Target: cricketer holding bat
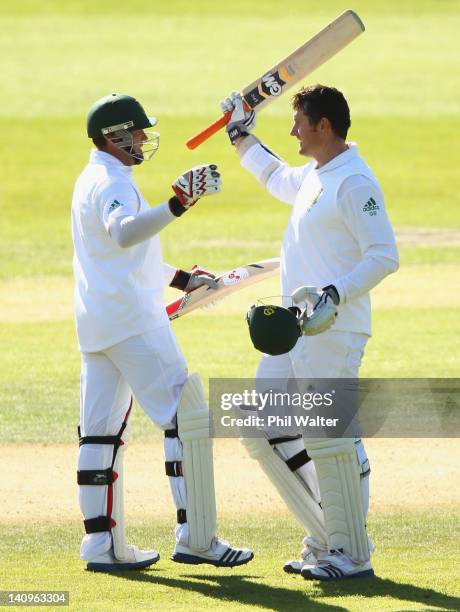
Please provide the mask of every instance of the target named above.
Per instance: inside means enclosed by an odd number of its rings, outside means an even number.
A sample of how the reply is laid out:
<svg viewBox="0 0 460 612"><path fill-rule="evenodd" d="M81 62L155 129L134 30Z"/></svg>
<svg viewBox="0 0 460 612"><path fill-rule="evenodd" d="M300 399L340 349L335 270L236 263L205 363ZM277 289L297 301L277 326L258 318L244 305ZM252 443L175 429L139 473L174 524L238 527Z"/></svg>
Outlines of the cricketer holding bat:
<svg viewBox="0 0 460 612"><path fill-rule="evenodd" d="M258 379L327 378L356 378L367 341L371 334L371 309L369 291L398 268L399 262L393 231L385 209L383 195L377 180L358 152L356 144L346 141L350 120L349 107L342 93L335 88L318 85L301 89L293 98L293 125L290 133L298 142L300 155L313 158L307 165L292 168L250 133L255 124L255 113L244 109L241 96L234 93L220 104L224 112L233 111L226 130L244 166L275 197L292 207L281 250L281 287L283 296L291 296L300 286L314 286L323 288L312 315L301 323L303 335L291 351L281 355L263 355L257 373ZM290 508L309 534L305 539L301 559L288 562L284 567L286 572L301 573L304 578L326 580L373 575L370 557L371 548L365 525L369 499L369 462L361 439L349 438L252 438L243 441L253 457L257 459Z"/></svg>
<svg viewBox="0 0 460 612"><path fill-rule="evenodd" d="M81 558L87 561L87 568L96 572L146 568L160 559L156 550L145 551L126 543L123 498L123 456L127 443L127 429L133 394L152 421L164 431L165 466L177 512L176 544L172 559L181 563L207 563L225 568L246 563L254 557L249 549L236 549L217 538L212 449L206 424L209 414L198 375L188 375L185 361L172 332L163 301L164 274L172 286L190 291L204 284L211 286L216 282L206 273L189 274L163 265L158 233L166 226L181 216L201 198L220 192L221 181L215 165L209 164L193 168L178 178L172 186L175 194L167 201L151 209L134 181L131 168L150 158L158 147L159 134L145 130L155 125L156 119L147 116L139 102L130 96L111 94L97 101L88 112L87 133L97 147L91 153L89 162L76 182L72 204L72 232L74 248L75 304L78 342L82 358L78 473L79 497L86 532L81 545Z"/></svg>

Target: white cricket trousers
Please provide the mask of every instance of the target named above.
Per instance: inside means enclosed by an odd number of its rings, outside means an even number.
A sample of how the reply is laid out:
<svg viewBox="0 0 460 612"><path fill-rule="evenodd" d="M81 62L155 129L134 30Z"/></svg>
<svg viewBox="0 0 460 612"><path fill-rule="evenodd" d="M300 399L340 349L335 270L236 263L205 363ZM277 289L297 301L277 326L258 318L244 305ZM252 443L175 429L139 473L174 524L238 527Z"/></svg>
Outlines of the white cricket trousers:
<svg viewBox="0 0 460 612"><path fill-rule="evenodd" d="M187 377L187 365L171 328L167 325L128 339L104 350L94 353L82 353L80 413L81 436L110 436L118 433L130 405L132 394L155 424L163 430L175 427L175 418L183 386ZM80 506L85 519L105 515L107 511L107 486L81 485L79 489ZM79 447L78 470L108 469L112 464L113 445L86 444ZM81 558L88 560L111 549L111 537L109 532L87 534L83 539L81 549Z"/></svg>

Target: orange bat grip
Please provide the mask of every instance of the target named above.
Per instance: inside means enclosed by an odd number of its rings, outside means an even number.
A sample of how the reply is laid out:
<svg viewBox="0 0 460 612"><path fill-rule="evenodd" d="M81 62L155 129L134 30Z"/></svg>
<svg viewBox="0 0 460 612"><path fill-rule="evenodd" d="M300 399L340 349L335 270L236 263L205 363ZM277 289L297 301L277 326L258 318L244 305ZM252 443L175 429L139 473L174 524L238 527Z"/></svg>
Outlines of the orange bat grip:
<svg viewBox="0 0 460 612"><path fill-rule="evenodd" d="M227 125L230 119L232 113L229 111L201 132L191 138L186 142L186 146L190 149L195 149L214 134Z"/></svg>

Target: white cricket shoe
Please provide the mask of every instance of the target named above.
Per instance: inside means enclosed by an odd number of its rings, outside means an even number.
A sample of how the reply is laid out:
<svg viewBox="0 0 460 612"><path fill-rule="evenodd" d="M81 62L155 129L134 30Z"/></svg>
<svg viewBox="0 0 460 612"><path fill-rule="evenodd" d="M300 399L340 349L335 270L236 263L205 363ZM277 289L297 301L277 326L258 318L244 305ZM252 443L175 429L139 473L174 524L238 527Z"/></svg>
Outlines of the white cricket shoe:
<svg viewBox="0 0 460 612"><path fill-rule="evenodd" d="M160 557L158 552L154 550L146 551L138 548L132 545L127 545L127 558L121 561L115 558L112 548L107 552L96 557L87 563L87 569L92 571L111 572L129 570L136 570L143 569L152 565L158 561Z"/></svg>
<svg viewBox="0 0 460 612"><path fill-rule="evenodd" d="M327 555L329 551L319 548L315 540L311 537L307 536L303 540L304 547L300 554L301 559L295 559L287 561L283 567L283 570L287 573L301 574L301 569L316 566L317 560Z"/></svg>
<svg viewBox="0 0 460 612"><path fill-rule="evenodd" d="M302 577L307 580L335 580L353 578L373 577L374 575L370 560L362 564L358 564L352 561L349 555L337 550L331 550L329 554L318 560L314 566L306 567L302 568L301 573Z"/></svg>
<svg viewBox="0 0 460 612"><path fill-rule="evenodd" d="M226 542L214 537L208 550L203 552L195 550L181 544L177 543L171 558L174 562L190 564L210 564L219 567L232 567L245 564L252 560L254 555L252 551L246 548L236 548L231 546Z"/></svg>

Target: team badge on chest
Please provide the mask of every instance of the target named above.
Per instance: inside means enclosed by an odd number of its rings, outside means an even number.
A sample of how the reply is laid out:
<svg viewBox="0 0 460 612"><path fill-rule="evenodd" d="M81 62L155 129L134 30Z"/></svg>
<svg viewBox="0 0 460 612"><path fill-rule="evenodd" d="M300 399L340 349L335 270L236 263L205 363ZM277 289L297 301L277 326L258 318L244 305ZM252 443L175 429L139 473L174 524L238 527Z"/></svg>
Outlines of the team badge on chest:
<svg viewBox="0 0 460 612"><path fill-rule="evenodd" d="M317 202L319 198L323 192L323 188L321 188L318 192L313 198L310 204L307 209L307 212L310 212L312 208Z"/></svg>

